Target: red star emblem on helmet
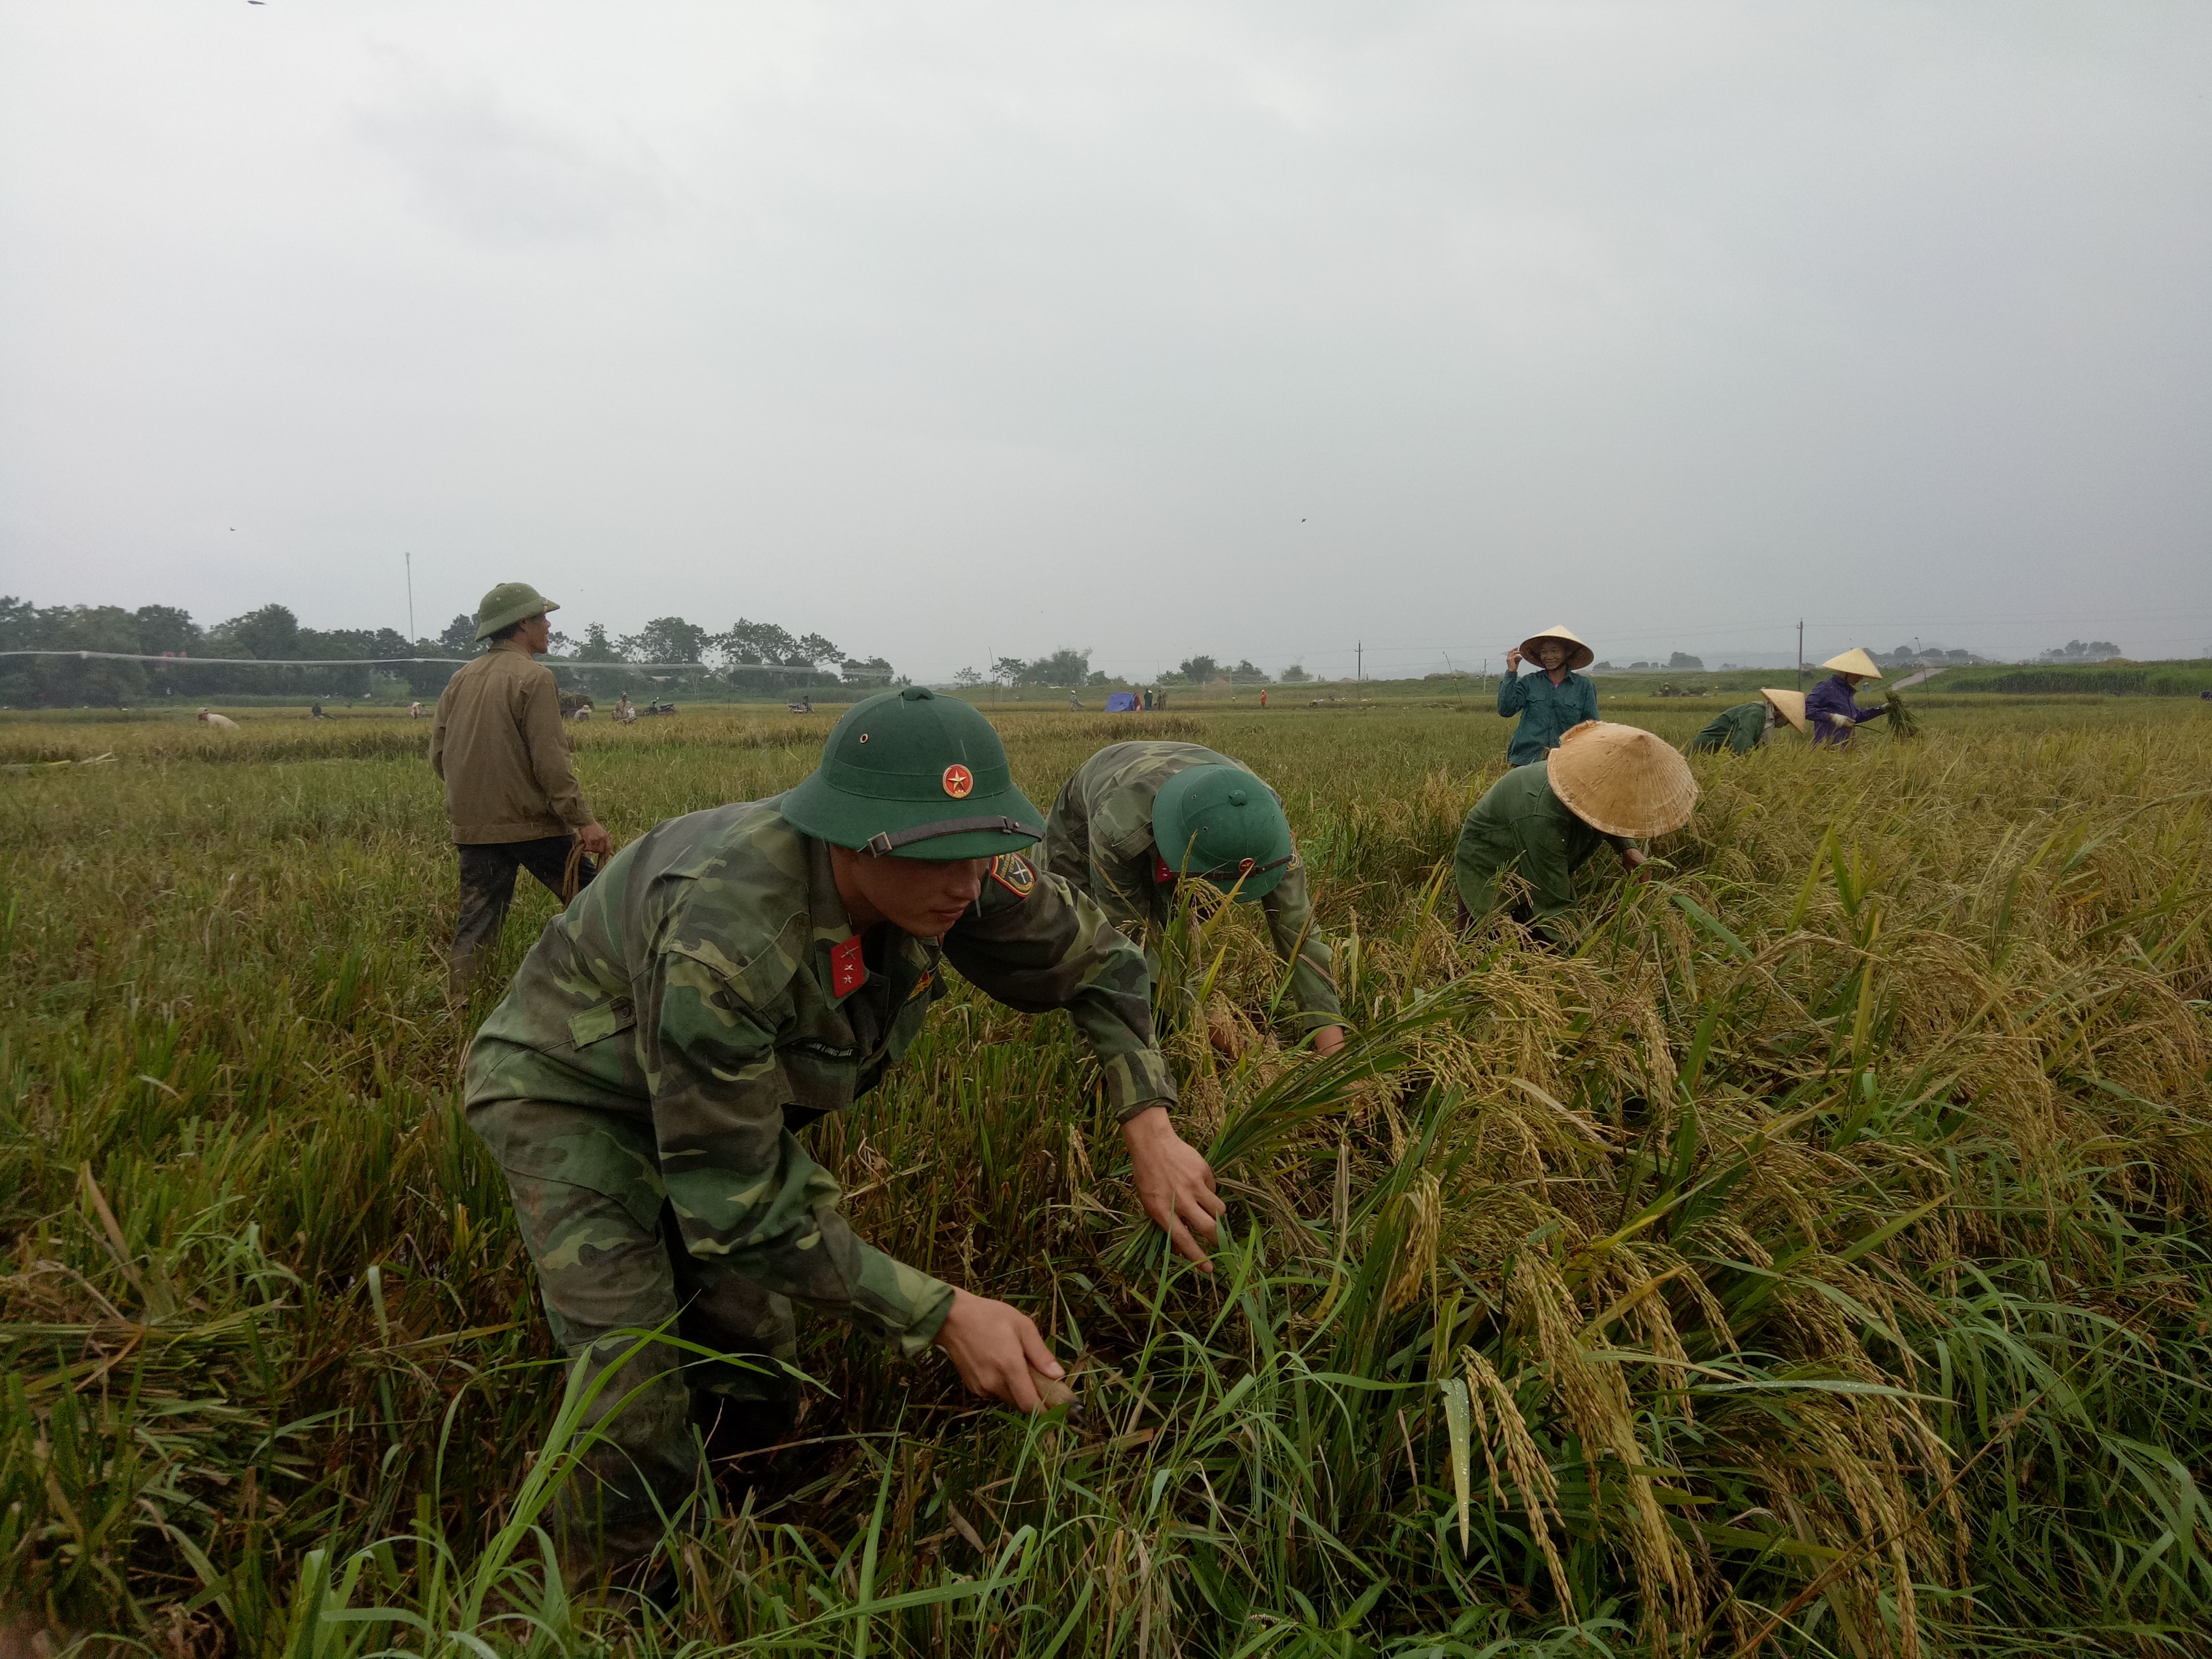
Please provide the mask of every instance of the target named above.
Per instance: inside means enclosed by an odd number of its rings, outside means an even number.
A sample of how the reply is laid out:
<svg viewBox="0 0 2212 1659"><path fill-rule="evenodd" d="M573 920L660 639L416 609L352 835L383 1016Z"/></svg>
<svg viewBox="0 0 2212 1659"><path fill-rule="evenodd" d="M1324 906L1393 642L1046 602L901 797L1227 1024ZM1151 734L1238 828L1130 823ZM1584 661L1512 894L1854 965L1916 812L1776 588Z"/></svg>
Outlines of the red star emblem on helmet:
<svg viewBox="0 0 2212 1659"><path fill-rule="evenodd" d="M974 781L972 773L964 765L954 763L945 769L941 782L945 793L952 799L964 799L973 792Z"/></svg>

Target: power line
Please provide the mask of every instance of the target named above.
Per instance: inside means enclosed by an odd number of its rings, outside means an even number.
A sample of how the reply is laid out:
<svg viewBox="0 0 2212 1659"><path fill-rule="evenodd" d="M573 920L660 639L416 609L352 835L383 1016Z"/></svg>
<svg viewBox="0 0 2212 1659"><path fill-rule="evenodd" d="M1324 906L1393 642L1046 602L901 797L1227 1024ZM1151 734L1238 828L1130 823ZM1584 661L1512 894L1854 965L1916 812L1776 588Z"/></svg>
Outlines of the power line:
<svg viewBox="0 0 2212 1659"><path fill-rule="evenodd" d="M0 651L0 657L39 657L143 662L169 666L218 667L297 666L317 667L434 665L465 665L477 658L391 657L371 659L221 659L80 650L33 649ZM818 667L766 664L732 664L721 668L699 662L677 663L599 662L550 657L543 665L550 668L630 672L683 671L706 672L753 672L793 675L817 675L836 672ZM859 678L880 678L884 676L855 676Z"/></svg>

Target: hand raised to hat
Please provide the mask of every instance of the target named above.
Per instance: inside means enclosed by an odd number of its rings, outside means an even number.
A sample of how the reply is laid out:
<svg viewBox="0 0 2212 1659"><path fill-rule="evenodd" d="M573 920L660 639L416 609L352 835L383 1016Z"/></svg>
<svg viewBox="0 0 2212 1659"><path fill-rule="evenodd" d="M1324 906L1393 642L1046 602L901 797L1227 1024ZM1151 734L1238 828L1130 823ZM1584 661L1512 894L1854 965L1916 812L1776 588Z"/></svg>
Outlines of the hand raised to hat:
<svg viewBox="0 0 2212 1659"><path fill-rule="evenodd" d="M1204 1156L1180 1138L1164 1107L1153 1107L1136 1115L1121 1126L1132 1159L1133 1182L1145 1212L1167 1233L1176 1251L1208 1273L1213 1270L1204 1249L1193 1234L1201 1235L1210 1243L1217 1237L1217 1218L1226 1212L1226 1203L1218 1196L1214 1175Z"/></svg>
<svg viewBox="0 0 2212 1659"><path fill-rule="evenodd" d="M1508 649L1505 658L1505 667L1508 673L1517 671L1522 660L1522 653L1517 647Z"/></svg>

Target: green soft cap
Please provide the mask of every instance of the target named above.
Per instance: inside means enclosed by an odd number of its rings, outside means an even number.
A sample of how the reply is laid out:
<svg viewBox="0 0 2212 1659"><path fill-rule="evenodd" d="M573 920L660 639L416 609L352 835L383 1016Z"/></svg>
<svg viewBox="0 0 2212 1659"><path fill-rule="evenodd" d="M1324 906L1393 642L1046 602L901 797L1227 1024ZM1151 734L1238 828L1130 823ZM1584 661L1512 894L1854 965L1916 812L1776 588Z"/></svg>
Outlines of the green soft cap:
<svg viewBox="0 0 2212 1659"><path fill-rule="evenodd" d="M1272 890L1285 876L1295 854L1287 819L1272 791L1255 775L1235 766L1212 763L1180 770L1160 788L1155 799L1152 816L1155 845L1163 861L1175 872L1202 877L1224 890L1234 889L1239 902L1258 899Z"/></svg>
<svg viewBox="0 0 2212 1659"><path fill-rule="evenodd" d="M499 584L484 595L477 610L476 639L482 641L504 628L561 607L544 598L532 585L521 581Z"/></svg>
<svg viewBox="0 0 2212 1659"><path fill-rule="evenodd" d="M837 846L908 858L945 860L991 856L1026 848L1042 837L1042 817L1013 784L1003 744L981 713L959 699L938 696L926 687L909 687L868 698L848 711L829 734L819 768L783 798L782 816L801 831Z"/></svg>

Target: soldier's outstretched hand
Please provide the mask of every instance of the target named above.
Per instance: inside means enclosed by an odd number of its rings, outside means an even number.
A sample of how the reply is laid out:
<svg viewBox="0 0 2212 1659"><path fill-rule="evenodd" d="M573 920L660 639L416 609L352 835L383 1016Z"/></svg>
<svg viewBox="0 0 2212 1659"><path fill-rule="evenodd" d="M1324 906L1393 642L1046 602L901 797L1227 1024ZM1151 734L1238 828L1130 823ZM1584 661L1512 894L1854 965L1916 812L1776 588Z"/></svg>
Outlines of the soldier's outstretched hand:
<svg viewBox="0 0 2212 1659"><path fill-rule="evenodd" d="M1064 1374L1031 1319L1006 1303L975 1296L955 1287L952 1305L933 1340L952 1360L964 1384L974 1392L1000 1401L1026 1413L1036 1413L1041 1404L1031 1372L1057 1380Z"/></svg>
<svg viewBox="0 0 2212 1659"><path fill-rule="evenodd" d="M1194 1235L1201 1235L1210 1244L1217 1236L1217 1220L1228 1207L1217 1194L1214 1175L1204 1156L1181 1139L1164 1108L1156 1106L1133 1116L1121 1127L1132 1157L1133 1181L1145 1211L1167 1232L1175 1251L1211 1273L1211 1261Z"/></svg>

